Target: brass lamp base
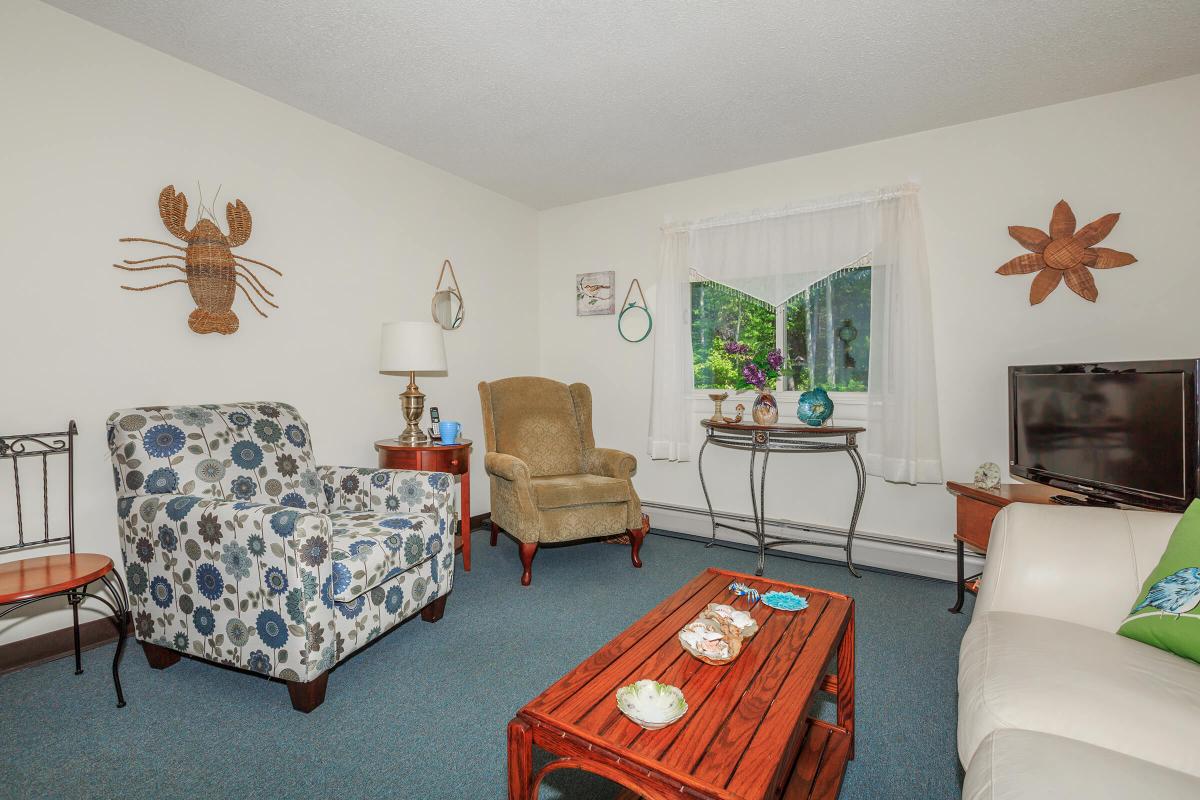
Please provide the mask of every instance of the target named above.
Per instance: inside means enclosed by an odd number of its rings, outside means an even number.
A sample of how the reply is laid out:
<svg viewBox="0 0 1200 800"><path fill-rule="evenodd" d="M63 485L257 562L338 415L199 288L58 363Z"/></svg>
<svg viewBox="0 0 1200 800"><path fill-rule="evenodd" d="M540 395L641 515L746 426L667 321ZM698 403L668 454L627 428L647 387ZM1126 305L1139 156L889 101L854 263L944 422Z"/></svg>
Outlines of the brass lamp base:
<svg viewBox="0 0 1200 800"><path fill-rule="evenodd" d="M421 429L420 425L424 411L425 396L419 389L415 383L415 374L410 372L409 382L404 393L399 396L402 402L402 411L408 427L399 435L399 444L411 446L429 444L430 438Z"/></svg>

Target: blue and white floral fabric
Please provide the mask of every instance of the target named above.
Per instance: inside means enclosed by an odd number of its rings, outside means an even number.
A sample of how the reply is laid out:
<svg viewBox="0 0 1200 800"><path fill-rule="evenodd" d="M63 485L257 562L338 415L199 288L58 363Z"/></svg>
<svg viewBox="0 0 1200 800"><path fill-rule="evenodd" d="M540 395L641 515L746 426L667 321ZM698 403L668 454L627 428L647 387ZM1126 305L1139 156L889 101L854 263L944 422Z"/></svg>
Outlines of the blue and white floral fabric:
<svg viewBox="0 0 1200 800"><path fill-rule="evenodd" d="M348 655L452 589L454 549L447 533L453 514L452 478L442 473L317 466L307 426L293 407L280 403L137 408L117 411L108 419L108 440L113 459L120 536L137 639L288 680L310 681Z"/></svg>

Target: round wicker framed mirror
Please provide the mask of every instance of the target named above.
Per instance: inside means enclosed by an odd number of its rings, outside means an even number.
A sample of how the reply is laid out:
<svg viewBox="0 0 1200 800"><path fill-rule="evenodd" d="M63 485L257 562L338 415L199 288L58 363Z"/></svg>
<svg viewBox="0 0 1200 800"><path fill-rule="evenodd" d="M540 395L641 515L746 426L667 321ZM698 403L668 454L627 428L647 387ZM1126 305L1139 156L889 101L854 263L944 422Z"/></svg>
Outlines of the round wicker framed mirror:
<svg viewBox="0 0 1200 800"><path fill-rule="evenodd" d="M431 304L431 311L433 319L443 330L455 330L462 326L465 314L465 306L451 262L447 258L443 263L442 268ZM448 270L450 275L450 285L446 288L442 288L442 283Z"/></svg>

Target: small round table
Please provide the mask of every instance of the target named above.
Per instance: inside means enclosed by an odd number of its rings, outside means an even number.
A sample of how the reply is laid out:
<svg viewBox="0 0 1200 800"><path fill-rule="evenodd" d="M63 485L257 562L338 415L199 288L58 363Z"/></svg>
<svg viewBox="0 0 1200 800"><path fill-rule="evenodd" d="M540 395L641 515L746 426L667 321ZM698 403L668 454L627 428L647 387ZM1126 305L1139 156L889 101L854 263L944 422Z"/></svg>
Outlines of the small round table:
<svg viewBox="0 0 1200 800"><path fill-rule="evenodd" d="M812 426L797 424L762 425L718 422L706 418L701 423L707 432L697 460L698 471L712 526L712 540L706 546L715 545L717 529L723 528L749 535L755 539L758 547L757 576L764 573L766 548L790 544L837 547L844 550L847 569L854 577L861 577L854 564L852 552L856 527L865 495L866 475L862 458L858 451L856 437L866 429L862 427ZM853 465L857 483L855 499L844 543L800 539L766 533L765 482L768 459L771 453L824 453L845 451ZM703 455L709 444L725 448L750 451L750 490L754 529L750 530L716 521L720 513L714 513L703 471ZM843 533L823 526L796 524L792 526L827 534ZM763 453L757 493L755 489L755 470L757 454Z"/></svg>
<svg viewBox="0 0 1200 800"><path fill-rule="evenodd" d="M443 445L435 441L422 445L401 445L396 438L375 441L379 466L383 468L443 472L461 477L460 529L464 571L469 572L471 568L470 555L470 479L469 475L471 440L460 439L457 443Z"/></svg>

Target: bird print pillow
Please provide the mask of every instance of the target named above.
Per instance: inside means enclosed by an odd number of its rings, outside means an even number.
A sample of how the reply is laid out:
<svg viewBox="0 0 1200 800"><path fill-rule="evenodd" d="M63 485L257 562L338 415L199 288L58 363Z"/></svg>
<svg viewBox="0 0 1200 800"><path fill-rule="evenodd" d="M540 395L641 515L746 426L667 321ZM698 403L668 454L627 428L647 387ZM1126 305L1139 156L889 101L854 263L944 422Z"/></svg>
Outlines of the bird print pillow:
<svg viewBox="0 0 1200 800"><path fill-rule="evenodd" d="M1148 577L1129 615L1118 630L1119 634L1173 653L1200 663L1200 500L1194 500L1178 523L1158 564Z"/></svg>

